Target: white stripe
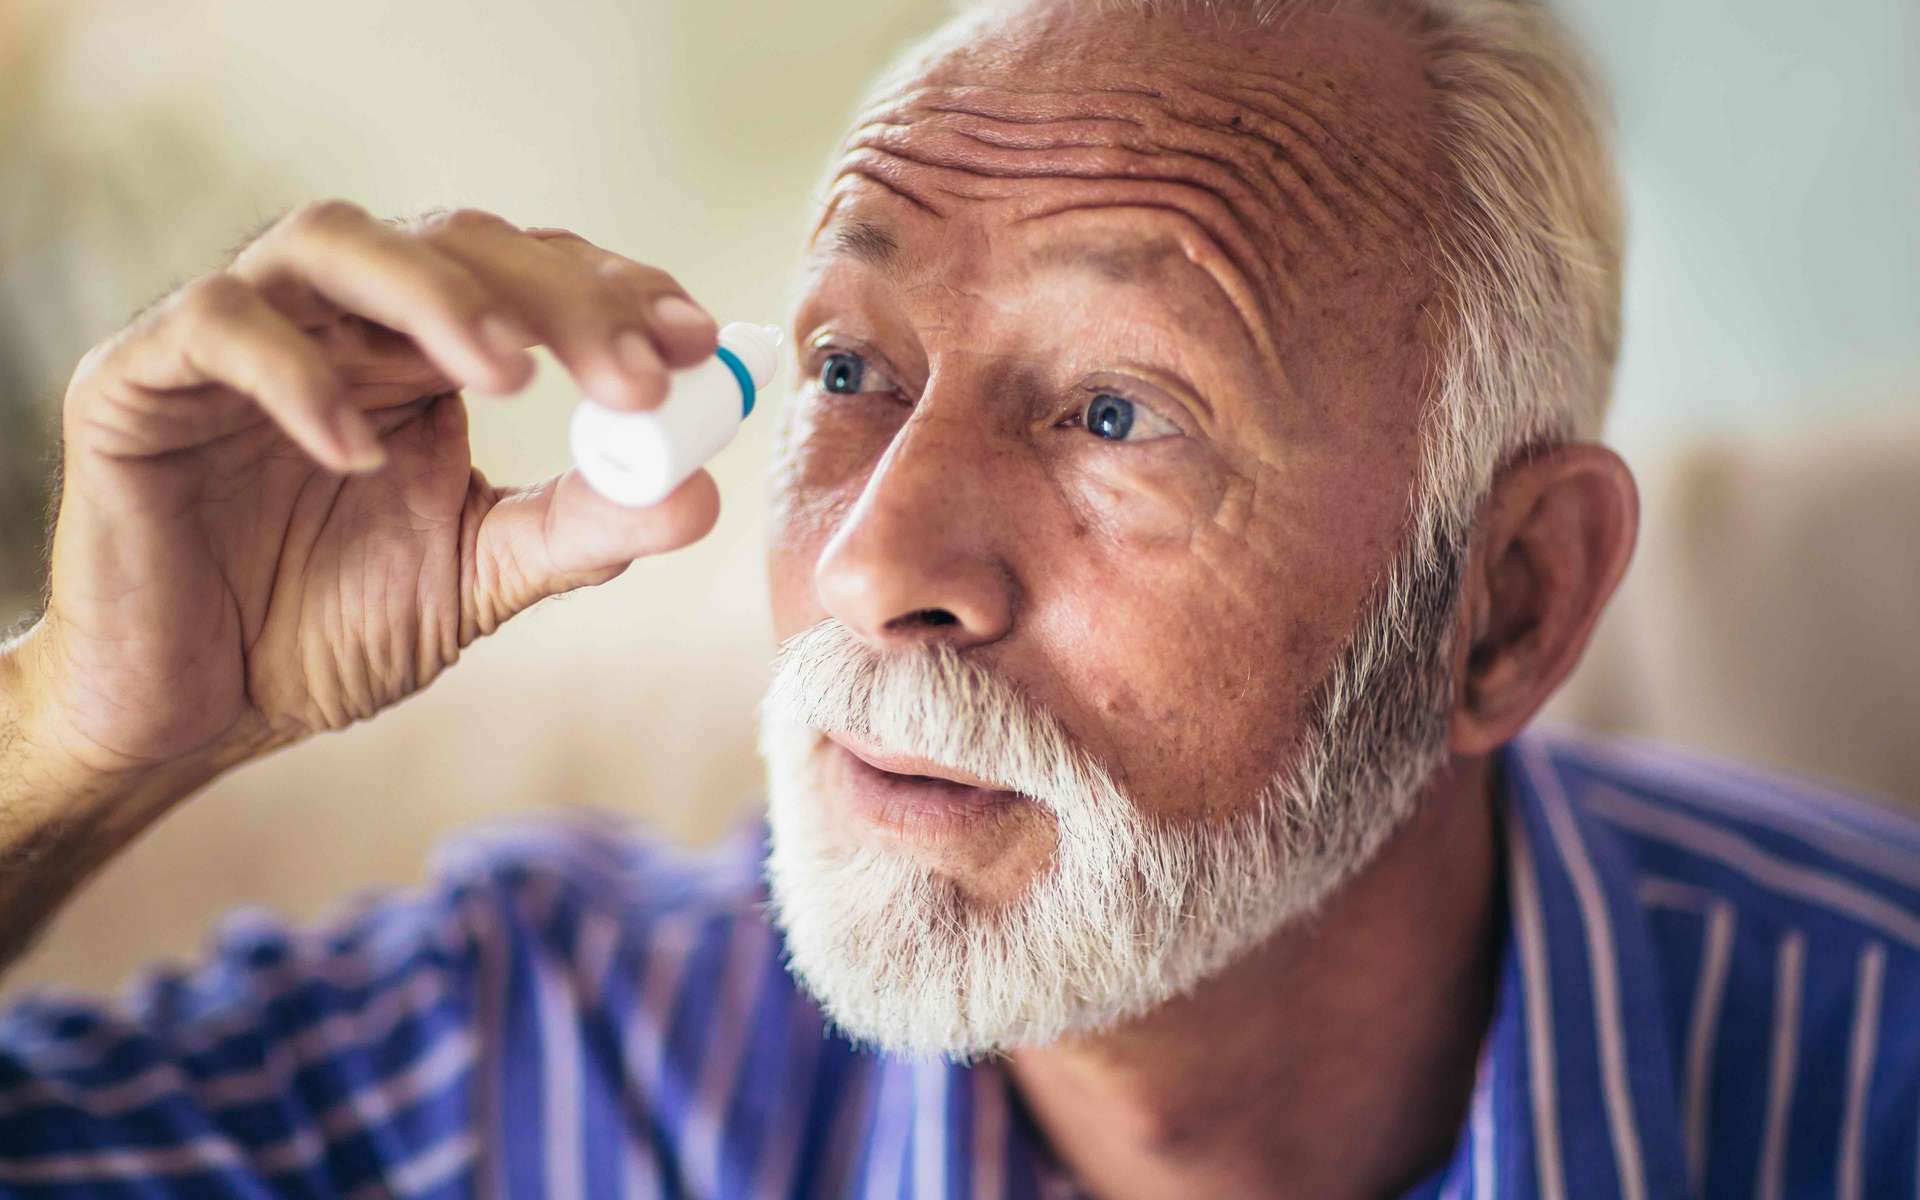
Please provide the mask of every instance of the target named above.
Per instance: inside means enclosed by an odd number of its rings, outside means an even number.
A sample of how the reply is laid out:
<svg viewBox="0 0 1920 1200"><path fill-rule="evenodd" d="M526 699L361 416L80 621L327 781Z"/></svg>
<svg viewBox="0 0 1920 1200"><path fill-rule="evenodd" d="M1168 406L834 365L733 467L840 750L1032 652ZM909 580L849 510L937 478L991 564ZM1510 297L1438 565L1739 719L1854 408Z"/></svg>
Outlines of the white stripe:
<svg viewBox="0 0 1920 1200"><path fill-rule="evenodd" d="M1473 1160L1473 1200L1495 1200L1493 1100L1496 1084L1493 1057L1490 1051L1483 1058L1481 1066L1482 1081L1475 1098L1470 1119Z"/></svg>
<svg viewBox="0 0 1920 1200"><path fill-rule="evenodd" d="M828 1099L839 1108L833 1120L826 1153L822 1157L817 1179L808 1181L819 1194L857 1194L852 1183L864 1132L877 1117L874 1111L878 1075L884 1075L887 1069L881 1060L862 1055L852 1058L845 1068L849 1075L837 1095Z"/></svg>
<svg viewBox="0 0 1920 1200"><path fill-rule="evenodd" d="M0 1096L0 1119L40 1107L64 1105L101 1118L122 1115L169 1096L182 1095L211 1110L268 1100L284 1093L296 1071L336 1058L344 1045L367 1046L386 1038L403 1020L426 1011L450 992L443 973L438 968L421 971L391 989L374 995L360 1010L334 1013L286 1039L267 1039L268 1061L258 1068L237 1069L203 1080L193 1080L172 1060L156 1063L129 1079L100 1087L78 1087L52 1075L37 1075ZM44 1069L36 1059L34 1069Z"/></svg>
<svg viewBox="0 0 1920 1200"><path fill-rule="evenodd" d="M946 1199L945 1151L949 1133L947 1125L948 1103L946 1066L939 1060L917 1062L914 1067L914 1087L913 1192L914 1200Z"/></svg>
<svg viewBox="0 0 1920 1200"><path fill-rule="evenodd" d="M1492 1137L1490 1112L1493 1075L1491 1043L1483 1047L1477 1067L1468 1120L1467 1132L1471 1169L1471 1175L1450 1169L1446 1187L1441 1194L1441 1200L1488 1200L1494 1189L1490 1157Z"/></svg>
<svg viewBox="0 0 1920 1200"><path fill-rule="evenodd" d="M691 1195L718 1196L725 1120L740 1082L740 1066L754 1021L753 1006L771 954L769 926L749 915L731 923L727 951L711 1013L706 1015L706 1043L696 1092L681 1135L685 1149L682 1163Z"/></svg>
<svg viewBox="0 0 1920 1200"><path fill-rule="evenodd" d="M623 1200L653 1200L661 1195L659 1174L654 1164L650 1131L643 1121L623 1127L621 1139L621 1187L619 1193Z"/></svg>
<svg viewBox="0 0 1920 1200"><path fill-rule="evenodd" d="M1006 1200L1006 1157L1009 1114L1006 1079L1001 1067L993 1064L982 1064L973 1071L972 1200Z"/></svg>
<svg viewBox="0 0 1920 1200"><path fill-rule="evenodd" d="M1637 895L1642 906L1650 908L1670 908L1691 912L1702 913L1710 907L1716 894L1704 886L1665 877L1644 876L1637 883Z"/></svg>
<svg viewBox="0 0 1920 1200"><path fill-rule="evenodd" d="M547 1196L583 1196L585 1133L581 1116L585 1098L582 1093L582 1048L574 998L570 993L561 965L548 960L548 936L558 881L546 875L533 877L526 886L531 935L526 951L533 980L534 1021L541 1053L540 1091L541 1137Z"/></svg>
<svg viewBox="0 0 1920 1200"><path fill-rule="evenodd" d="M1683 1107L1689 1184L1697 1194L1704 1180L1714 1052L1724 991L1729 969L1736 914L1731 902L1715 899L1707 917L1702 960L1696 984L1694 1004L1690 1013Z"/></svg>
<svg viewBox="0 0 1920 1200"><path fill-rule="evenodd" d="M1749 764L1720 764L1710 768L1673 755L1669 748L1645 743L1651 758L1636 757L1619 767L1634 774L1656 776L1680 793L1680 798L1780 832L1919 891L1920 869L1910 848L1917 832L1909 818L1847 794L1756 770ZM1612 756L1604 741L1581 732L1555 727L1554 738L1581 744L1568 748L1605 771ZM1841 810L1883 833L1890 845L1864 832L1831 823L1822 810ZM1727 794L1728 784L1744 785L1737 798Z"/></svg>
<svg viewBox="0 0 1920 1200"><path fill-rule="evenodd" d="M645 940L646 956L639 999L627 1026L625 1039L632 1062L633 1078L651 1091L663 1072L663 1051L669 1036L674 1007L699 930L699 920L684 918L656 923Z"/></svg>
<svg viewBox="0 0 1920 1200"><path fill-rule="evenodd" d="M1797 1040L1804 955L1804 935L1796 930L1783 937L1777 960L1768 1101L1760 1165L1759 1195L1762 1200L1780 1200L1787 1126L1796 1072Z"/></svg>
<svg viewBox="0 0 1920 1200"><path fill-rule="evenodd" d="M1881 930L1915 948L1920 948L1920 919L1911 912L1840 877L1781 859L1763 850L1742 836L1608 789L1597 788L1587 795L1587 806L1618 825L1715 860L1776 891L1821 904Z"/></svg>
<svg viewBox="0 0 1920 1200"><path fill-rule="evenodd" d="M405 963L400 957L377 953L390 931L381 926L363 931L352 951L333 951L327 934L288 934L274 926L275 934L287 937L285 957L269 967L246 970L247 1002L182 1027L170 1035L176 1056L204 1055L234 1037L252 1037L257 1015L303 988L321 982L343 992L365 991L378 974L398 971ZM102 1024L84 1036L33 1046L34 1065L44 1070L93 1068L129 1043L149 1036L149 1031L115 1013L104 1013ZM466 931L460 922L448 921L435 931L431 945L449 957L457 957L465 948L459 936ZM317 926L324 931L366 915L362 909L380 896L349 905ZM38 993L96 1011L97 998L43 987ZM244 912L231 916L223 924L235 938L249 915ZM397 909L418 902L411 900L395 901ZM0 1093L0 1105L11 1095L11 1089ZM217 965L233 965L224 957L215 960Z"/></svg>
<svg viewBox="0 0 1920 1200"><path fill-rule="evenodd" d="M470 1133L463 1133L387 1169L383 1178L371 1181L347 1195L346 1200L379 1200L423 1194L438 1186L474 1162L478 1154L478 1143Z"/></svg>
<svg viewBox="0 0 1920 1200"><path fill-rule="evenodd" d="M896 1060L885 1065L879 1101L873 1113L871 1146L867 1166L865 1190L860 1195L878 1200L898 1200L905 1171L905 1161L912 1104L908 1078L909 1064Z"/></svg>
<svg viewBox="0 0 1920 1200"><path fill-rule="evenodd" d="M1604 1088L1604 1100L1621 1185L1626 1200L1644 1200L1646 1193L1645 1173L1627 1073L1617 954L1604 894L1564 793L1540 742L1523 744L1520 759L1542 796L1549 829L1572 880L1581 915L1593 984L1594 1016Z"/></svg>
<svg viewBox="0 0 1920 1200"><path fill-rule="evenodd" d="M141 1150L121 1149L57 1155L24 1161L0 1157L0 1181L23 1184L89 1183L110 1179L139 1180L225 1169L240 1169L244 1164L232 1142L208 1136L178 1145Z"/></svg>
<svg viewBox="0 0 1920 1200"><path fill-rule="evenodd" d="M379 1131L403 1109L460 1077L473 1065L477 1048L468 1036L446 1039L406 1070L353 1093L326 1109L313 1123L297 1130L286 1139L260 1147L249 1156L254 1168L264 1174L277 1174L310 1168L325 1155L325 1143L364 1131Z"/></svg>
<svg viewBox="0 0 1920 1200"><path fill-rule="evenodd" d="M1517 815L1509 824L1512 885L1527 1013L1530 1088L1538 1176L1543 1200L1566 1200L1558 1123L1551 1000L1543 923L1531 849L1523 821Z"/></svg>
<svg viewBox="0 0 1920 1200"><path fill-rule="evenodd" d="M576 949L571 957L582 1007L589 1012L596 1012L602 1007L604 990L622 930L619 922L605 913L585 908L581 914L576 935Z"/></svg>
<svg viewBox="0 0 1920 1200"><path fill-rule="evenodd" d="M1849 1053L1848 1088L1841 1133L1839 1176L1839 1195L1842 1200L1858 1200L1862 1196L1865 1115L1874 1064L1886 954L1884 945L1875 942L1860 954L1857 973L1855 1006Z"/></svg>
<svg viewBox="0 0 1920 1200"><path fill-rule="evenodd" d="M699 925L683 917L656 923L641 943L645 946L639 996L623 1027L625 1086L630 1102L622 1108L636 1124L626 1128L623 1140L623 1197L656 1197L661 1195L661 1172L646 1114L655 1111L657 1086L662 1074L662 1052L668 1036L672 1008Z"/></svg>

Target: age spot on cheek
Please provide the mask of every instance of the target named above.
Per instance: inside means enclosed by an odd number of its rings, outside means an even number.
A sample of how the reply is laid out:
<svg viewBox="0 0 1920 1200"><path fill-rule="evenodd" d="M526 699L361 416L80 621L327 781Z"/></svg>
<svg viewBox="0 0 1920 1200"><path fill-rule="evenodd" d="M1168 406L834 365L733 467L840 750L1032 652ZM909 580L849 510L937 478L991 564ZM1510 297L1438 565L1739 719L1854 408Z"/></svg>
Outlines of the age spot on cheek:
<svg viewBox="0 0 1920 1200"><path fill-rule="evenodd" d="M1112 718L1129 717L1139 712L1139 703L1129 688L1121 687L1102 696L1099 702L1100 711L1104 716Z"/></svg>

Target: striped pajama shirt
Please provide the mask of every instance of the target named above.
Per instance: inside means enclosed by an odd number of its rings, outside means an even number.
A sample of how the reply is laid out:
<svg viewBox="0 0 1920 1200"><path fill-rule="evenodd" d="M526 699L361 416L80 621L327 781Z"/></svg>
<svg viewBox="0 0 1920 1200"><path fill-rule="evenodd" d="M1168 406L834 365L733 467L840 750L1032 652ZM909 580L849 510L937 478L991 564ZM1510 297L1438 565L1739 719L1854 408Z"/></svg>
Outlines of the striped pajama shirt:
<svg viewBox="0 0 1920 1200"><path fill-rule="evenodd" d="M463 836L437 855L432 884L417 893L369 898L312 930L293 931L258 913L229 918L201 966L152 973L115 1003L38 992L0 1019L0 1195L28 1197L609 1197L1027 1198L1077 1195L1016 1102L1003 1069L877 1055L838 1036L785 972L760 875L765 833L757 828L712 854L677 853L610 819L526 822ZM1797 783L1634 746L1534 730L1502 752L1505 933L1495 1005L1467 1118L1449 1160L1408 1194L1422 1200L1620 1197L1916 1197L1920 1189L1920 833L1907 817Z"/></svg>

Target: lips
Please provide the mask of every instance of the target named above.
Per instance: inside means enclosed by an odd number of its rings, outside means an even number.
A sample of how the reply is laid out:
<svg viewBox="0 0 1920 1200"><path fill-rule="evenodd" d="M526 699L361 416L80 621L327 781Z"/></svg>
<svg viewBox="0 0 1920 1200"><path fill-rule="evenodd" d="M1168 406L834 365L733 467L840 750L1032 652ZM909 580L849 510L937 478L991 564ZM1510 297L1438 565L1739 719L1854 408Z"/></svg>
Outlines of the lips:
<svg viewBox="0 0 1920 1200"><path fill-rule="evenodd" d="M916 756L890 753L880 750L849 735L833 733L826 736L856 758L879 771L920 780L949 783L986 792L1005 792L990 782Z"/></svg>
<svg viewBox="0 0 1920 1200"><path fill-rule="evenodd" d="M975 832L982 818L1003 813L1024 799L1016 793L995 787L987 781L916 756L891 753L844 734L828 734L828 749L838 761L839 793L852 813L887 835L917 841L933 841Z"/></svg>

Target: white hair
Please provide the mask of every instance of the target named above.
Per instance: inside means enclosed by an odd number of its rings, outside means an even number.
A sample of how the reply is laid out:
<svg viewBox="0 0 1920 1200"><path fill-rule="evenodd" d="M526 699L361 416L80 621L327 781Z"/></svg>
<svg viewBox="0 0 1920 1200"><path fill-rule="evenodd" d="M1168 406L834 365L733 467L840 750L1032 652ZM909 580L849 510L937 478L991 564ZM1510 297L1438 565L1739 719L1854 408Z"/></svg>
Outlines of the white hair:
<svg viewBox="0 0 1920 1200"><path fill-rule="evenodd" d="M768 769L771 834L767 876L791 969L837 1025L857 1039L890 1051L967 1059L1103 1030L1189 991L1280 931L1311 916L1347 879L1367 865L1414 811L1420 794L1443 761L1452 679L1447 656L1465 548L1457 544L1428 564L1396 563L1310 701L1293 751L1259 794L1224 818L1153 816L1048 712L1007 681L944 644L883 653L831 619L786 641L762 710L761 747ZM1020 793L1054 818L1058 841L1043 871L1013 900L992 909L969 902L958 884L900 851L835 826L820 773L827 748L818 731L838 732L945 765Z"/></svg>
<svg viewBox="0 0 1920 1200"><path fill-rule="evenodd" d="M892 1049L969 1057L1105 1028L1189 990L1280 930L1309 916L1386 845L1444 762L1454 625L1472 518L1498 470L1531 447L1596 436L1604 415L1619 336L1621 211L1594 92L1573 50L1540 4L1508 0L1079 0L1116 9L1196 8L1268 23L1297 11L1363 11L1384 17L1413 42L1434 93L1433 129L1443 182L1427 216L1443 294L1425 411L1422 459L1405 538L1330 672L1311 693L1307 719L1288 758L1252 803L1225 818L1179 821L1150 815L1043 709L969 658L941 647L882 655L830 621L787 642L762 715L773 838L767 873L792 968L833 1019L855 1037ZM820 730L852 733L1018 791L1053 815L1060 842L1043 872L1015 901L990 909L971 904L956 884L897 852L832 828L822 801Z"/></svg>
<svg viewBox="0 0 1920 1200"><path fill-rule="evenodd" d="M1624 219L1602 96L1579 52L1546 5L1535 0L1077 0L1081 5L1122 15L1187 10L1270 26L1306 11L1356 13L1377 17L1409 39L1433 93L1432 130L1445 189L1426 216L1443 292L1437 353L1425 410L1422 468L1410 501L1410 535L1417 554L1438 554L1443 536L1468 528L1497 471L1531 448L1599 437L1619 347ZM994 5L975 1L975 14Z"/></svg>

